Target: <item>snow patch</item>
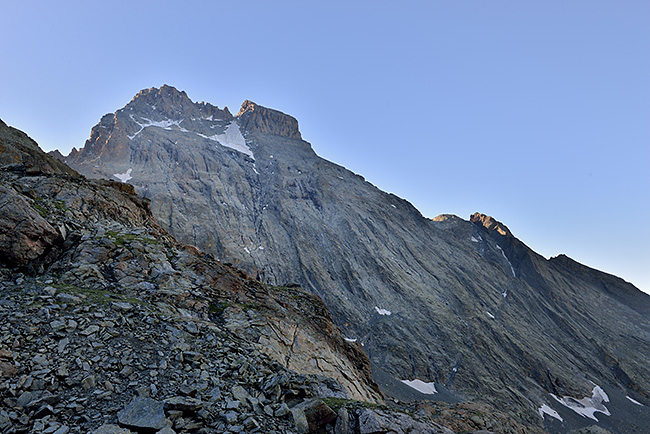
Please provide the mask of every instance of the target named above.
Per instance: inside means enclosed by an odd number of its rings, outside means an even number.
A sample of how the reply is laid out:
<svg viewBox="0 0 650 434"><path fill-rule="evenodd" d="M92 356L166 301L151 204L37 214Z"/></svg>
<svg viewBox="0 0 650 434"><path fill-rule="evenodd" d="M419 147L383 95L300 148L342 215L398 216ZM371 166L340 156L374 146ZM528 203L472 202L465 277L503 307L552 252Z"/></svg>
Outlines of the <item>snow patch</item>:
<svg viewBox="0 0 650 434"><path fill-rule="evenodd" d="M352 343L357 342L357 339L355 338L353 339L349 338L345 338L344 337L345 341Z"/></svg>
<svg viewBox="0 0 650 434"><path fill-rule="evenodd" d="M544 404L538 410L539 413L543 420L545 414L546 414L562 422L563 422L563 418L554 410L550 407L548 405Z"/></svg>
<svg viewBox="0 0 650 434"><path fill-rule="evenodd" d="M379 315L384 315L388 316L392 314L392 312L385 309L380 308L376 306L375 305L375 309Z"/></svg>
<svg viewBox="0 0 650 434"><path fill-rule="evenodd" d="M132 168L129 168L125 173L112 175L119 179L122 183L126 183L129 180L133 178L130 176L132 171Z"/></svg>
<svg viewBox="0 0 650 434"><path fill-rule="evenodd" d="M477 239L473 236L471 238L471 240L472 242L477 243L480 241Z"/></svg>
<svg viewBox="0 0 650 434"><path fill-rule="evenodd" d="M633 403L640 406L644 406L643 404L639 402L628 396L626 396L627 399Z"/></svg>
<svg viewBox="0 0 650 434"><path fill-rule="evenodd" d="M424 394L434 394L438 393L433 382L424 382L420 380L417 379L413 380L399 380L402 382L412 388Z"/></svg>
<svg viewBox="0 0 650 434"><path fill-rule="evenodd" d="M586 417L598 421L598 420L594 415L595 412L601 412L607 416L611 416L609 410L605 407L604 402L609 402L609 397L600 386L596 385L592 391L592 396L583 398L579 400L571 397L566 396L561 398L551 394L551 396L563 405L584 417Z"/></svg>
<svg viewBox="0 0 650 434"><path fill-rule="evenodd" d="M236 122L232 121L226 128L223 134L216 134L211 136L207 136L199 133L196 133L200 136L217 142L224 146L245 154L254 159L253 153L247 145L245 140Z"/></svg>
<svg viewBox="0 0 650 434"><path fill-rule="evenodd" d="M493 314L488 311L486 311L486 313L490 318L494 319L495 317Z"/></svg>

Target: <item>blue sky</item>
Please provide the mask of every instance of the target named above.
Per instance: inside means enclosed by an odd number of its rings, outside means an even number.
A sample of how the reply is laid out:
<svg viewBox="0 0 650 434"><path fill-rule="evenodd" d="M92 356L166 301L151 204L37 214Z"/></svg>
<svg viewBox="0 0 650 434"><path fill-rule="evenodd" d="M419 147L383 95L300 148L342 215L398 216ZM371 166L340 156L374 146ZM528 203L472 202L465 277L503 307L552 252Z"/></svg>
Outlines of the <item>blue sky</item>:
<svg viewBox="0 0 650 434"><path fill-rule="evenodd" d="M284 1L208 2L130 1L93 2L5 0L0 18L0 119L30 134L46 150L59 149L64 153L82 145L101 116L124 106L141 89L168 84L186 91L194 101L206 101L235 112L246 98L297 117L303 136L320 155L349 168L377 186L411 201L427 217L449 212L467 219L475 210L494 216L530 247L547 257L563 253L585 264L618 275L650 293L650 190L650 5L647 0L606 1L590 0L529 2L515 1L404 1L290 2Z"/></svg>

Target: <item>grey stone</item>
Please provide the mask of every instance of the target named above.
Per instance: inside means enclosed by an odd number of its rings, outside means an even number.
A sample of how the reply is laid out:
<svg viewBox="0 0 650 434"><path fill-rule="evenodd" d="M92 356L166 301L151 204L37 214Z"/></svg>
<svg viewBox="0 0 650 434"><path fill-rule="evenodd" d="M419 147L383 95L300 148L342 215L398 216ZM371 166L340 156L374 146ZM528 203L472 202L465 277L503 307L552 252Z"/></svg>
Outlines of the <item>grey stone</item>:
<svg viewBox="0 0 650 434"><path fill-rule="evenodd" d="M82 380L81 384L84 390L88 390L93 388L96 387L96 378L94 375L90 375Z"/></svg>
<svg viewBox="0 0 650 434"><path fill-rule="evenodd" d="M80 298L67 293L58 293L55 298L60 302L63 303L71 303L69 304L77 303L81 300Z"/></svg>
<svg viewBox="0 0 650 434"><path fill-rule="evenodd" d="M64 352L66 347L69 343L71 341L67 337L60 340L57 345L57 352L60 354Z"/></svg>
<svg viewBox="0 0 650 434"><path fill-rule="evenodd" d="M382 432L386 431L382 425L380 421L375 412L369 409L363 409L360 413L358 417L359 429L359 434L370 434L375 433Z"/></svg>
<svg viewBox="0 0 650 434"><path fill-rule="evenodd" d="M171 397L164 400L165 409L181 410L188 411L194 411L198 410L203 407L203 403L201 400L189 397L175 396L177 397Z"/></svg>
<svg viewBox="0 0 650 434"><path fill-rule="evenodd" d="M24 391L18 398L16 402L17 406L25 408L33 399L33 394L28 391Z"/></svg>
<svg viewBox="0 0 650 434"><path fill-rule="evenodd" d="M88 336L99 331L100 329L100 327L96 325L91 325L87 327L87 328L80 332L83 335Z"/></svg>
<svg viewBox="0 0 650 434"><path fill-rule="evenodd" d="M118 419L119 423L128 427L141 428L161 429L167 425L164 412L164 403L149 398L137 396L126 406L122 410L118 412Z"/></svg>
<svg viewBox="0 0 650 434"><path fill-rule="evenodd" d="M336 419L336 414L320 399L316 398L306 400L292 408L291 411L296 428L301 433L306 433L311 431L315 431Z"/></svg>
<svg viewBox="0 0 650 434"><path fill-rule="evenodd" d="M65 321L57 320L55 320L50 322L50 325L54 331L56 331L64 329L66 325Z"/></svg>
<svg viewBox="0 0 650 434"><path fill-rule="evenodd" d="M185 328L189 333L194 334L198 334L199 332L198 328L196 324L192 322L187 322L189 323L185 323Z"/></svg>
<svg viewBox="0 0 650 434"><path fill-rule="evenodd" d="M225 419L228 424L232 424L236 423L238 419L238 414L234 411L232 410L228 410L224 415L224 417Z"/></svg>
<svg viewBox="0 0 650 434"><path fill-rule="evenodd" d="M278 409L274 412L275 417L279 417L280 418L288 415L291 411L287 404L286 403L282 403Z"/></svg>
<svg viewBox="0 0 650 434"><path fill-rule="evenodd" d="M186 351L182 353L182 355L183 361L188 362L196 362L202 359L202 354L197 352L191 351Z"/></svg>
<svg viewBox="0 0 650 434"><path fill-rule="evenodd" d="M228 400L226 404L226 409L238 409L241 403L240 401L236 400Z"/></svg>
<svg viewBox="0 0 650 434"><path fill-rule="evenodd" d="M92 434L134 434L131 430L124 428L118 426L113 424L104 424L92 432Z"/></svg>
<svg viewBox="0 0 650 434"><path fill-rule="evenodd" d="M341 407L337 413L337 417L334 428L334 434L350 434L350 416L348 411L345 407Z"/></svg>
<svg viewBox="0 0 650 434"><path fill-rule="evenodd" d="M231 392L235 400L243 402L246 402L249 397L249 395L247 391L242 387L238 385L237 385L232 388Z"/></svg>
<svg viewBox="0 0 650 434"><path fill-rule="evenodd" d="M114 307L118 310L126 312L132 310L134 306L130 303L126 302L113 302L112 305Z"/></svg>

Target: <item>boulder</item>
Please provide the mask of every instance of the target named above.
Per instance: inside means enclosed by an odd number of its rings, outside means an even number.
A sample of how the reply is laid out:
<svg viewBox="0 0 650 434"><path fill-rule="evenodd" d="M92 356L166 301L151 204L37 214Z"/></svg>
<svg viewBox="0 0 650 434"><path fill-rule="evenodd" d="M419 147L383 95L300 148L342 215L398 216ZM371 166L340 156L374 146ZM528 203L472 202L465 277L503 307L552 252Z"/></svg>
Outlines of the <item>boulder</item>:
<svg viewBox="0 0 650 434"><path fill-rule="evenodd" d="M147 397L137 396L126 406L122 410L118 412L118 420L121 425L138 429L141 428L147 428L160 430L167 425L164 410L164 403Z"/></svg>

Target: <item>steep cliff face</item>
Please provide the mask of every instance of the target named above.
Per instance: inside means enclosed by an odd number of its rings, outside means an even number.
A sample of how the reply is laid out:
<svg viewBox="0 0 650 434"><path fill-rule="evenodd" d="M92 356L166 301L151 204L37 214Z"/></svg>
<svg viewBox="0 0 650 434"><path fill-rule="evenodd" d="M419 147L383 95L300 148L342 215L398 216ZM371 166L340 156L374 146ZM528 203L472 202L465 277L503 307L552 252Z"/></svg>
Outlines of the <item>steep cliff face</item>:
<svg viewBox="0 0 650 434"><path fill-rule="evenodd" d="M112 141L92 140L65 160L74 168L89 176L122 179L152 201L151 208L163 226L179 239L242 268L261 281L275 285L297 283L321 297L348 339L361 343L376 368L398 380L417 380L435 384L441 393L446 389L508 408L530 423L543 423L560 433L583 422L570 419L576 412L554 398L591 396L596 384L606 389L621 410L600 423L623 424L625 408L636 405L624 396L643 402L650 397L648 355L650 323L638 306L647 305L648 297L625 282L584 267L580 274L559 259L547 260L531 251L502 224L477 213L468 221L449 215L427 220L405 200L381 191L348 170L318 157L301 137L293 117L246 102L236 117L205 113L183 93L164 86L176 107L159 114L158 105L138 97L111 117L115 129L125 131L128 141L116 135L114 156ZM569 424L538 410L554 408ZM612 335L628 337L610 345Z"/></svg>

